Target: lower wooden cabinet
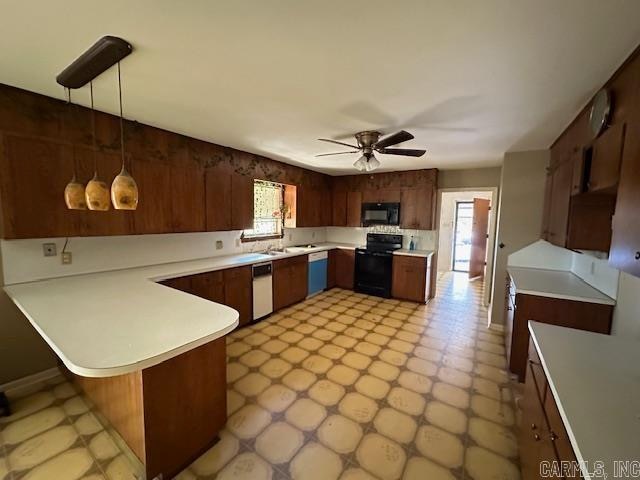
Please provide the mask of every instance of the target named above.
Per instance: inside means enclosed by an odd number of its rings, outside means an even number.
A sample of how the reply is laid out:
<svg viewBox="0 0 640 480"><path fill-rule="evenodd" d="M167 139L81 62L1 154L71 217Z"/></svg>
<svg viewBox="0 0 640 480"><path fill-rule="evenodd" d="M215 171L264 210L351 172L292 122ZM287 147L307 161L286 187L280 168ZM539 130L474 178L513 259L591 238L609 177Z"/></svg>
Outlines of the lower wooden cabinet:
<svg viewBox="0 0 640 480"><path fill-rule="evenodd" d="M251 265L233 268L174 278L162 281L161 284L218 303L224 304L233 308L239 312L239 325L244 325L252 321L253 296L252 291L252 276Z"/></svg>
<svg viewBox="0 0 640 480"><path fill-rule="evenodd" d="M355 258L355 250L343 249L335 249L335 286L346 289L353 290L354 286Z"/></svg>
<svg viewBox="0 0 640 480"><path fill-rule="evenodd" d="M308 255L301 255L284 259L276 260L272 262L273 270L273 307L275 311L305 299L308 293Z"/></svg>
<svg viewBox="0 0 640 480"><path fill-rule="evenodd" d="M394 255L393 260L392 297L422 303L426 303L429 297L430 290L431 268L431 263L430 258L398 255Z"/></svg>
<svg viewBox="0 0 640 480"><path fill-rule="evenodd" d="M328 252L327 273L327 287L328 289L336 287L336 250L334 249Z"/></svg>

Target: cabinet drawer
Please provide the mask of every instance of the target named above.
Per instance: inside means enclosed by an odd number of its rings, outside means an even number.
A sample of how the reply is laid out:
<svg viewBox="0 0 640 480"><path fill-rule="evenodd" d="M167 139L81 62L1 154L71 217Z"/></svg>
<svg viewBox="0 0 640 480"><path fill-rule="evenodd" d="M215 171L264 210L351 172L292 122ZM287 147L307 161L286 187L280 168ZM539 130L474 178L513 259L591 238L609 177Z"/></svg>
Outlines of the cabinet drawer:
<svg viewBox="0 0 640 480"><path fill-rule="evenodd" d="M552 393L547 384L544 406L546 416L549 423L550 433L550 439L554 444L558 458L562 461L577 461L567 433L562 420Z"/></svg>

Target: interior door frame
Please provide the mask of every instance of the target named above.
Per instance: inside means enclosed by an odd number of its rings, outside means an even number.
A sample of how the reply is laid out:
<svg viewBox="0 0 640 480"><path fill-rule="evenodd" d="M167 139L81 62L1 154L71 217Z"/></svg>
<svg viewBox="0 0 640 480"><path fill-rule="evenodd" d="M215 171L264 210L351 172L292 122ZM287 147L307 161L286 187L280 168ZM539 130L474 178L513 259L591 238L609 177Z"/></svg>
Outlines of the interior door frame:
<svg viewBox="0 0 640 480"><path fill-rule="evenodd" d="M459 270L455 269L456 259L456 248L457 232L459 208L460 204L466 204L473 205L473 201L456 201L454 220L452 242L451 270L457 272L468 273L470 270Z"/></svg>

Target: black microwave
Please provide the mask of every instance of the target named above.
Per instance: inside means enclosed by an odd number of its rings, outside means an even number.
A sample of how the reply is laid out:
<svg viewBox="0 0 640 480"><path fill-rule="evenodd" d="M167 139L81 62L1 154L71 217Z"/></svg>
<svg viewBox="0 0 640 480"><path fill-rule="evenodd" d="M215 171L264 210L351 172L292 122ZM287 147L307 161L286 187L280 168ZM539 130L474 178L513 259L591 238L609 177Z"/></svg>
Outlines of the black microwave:
<svg viewBox="0 0 640 480"><path fill-rule="evenodd" d="M400 203L363 203L361 211L361 225L366 227L376 225L391 225L395 226L399 225L400 219Z"/></svg>

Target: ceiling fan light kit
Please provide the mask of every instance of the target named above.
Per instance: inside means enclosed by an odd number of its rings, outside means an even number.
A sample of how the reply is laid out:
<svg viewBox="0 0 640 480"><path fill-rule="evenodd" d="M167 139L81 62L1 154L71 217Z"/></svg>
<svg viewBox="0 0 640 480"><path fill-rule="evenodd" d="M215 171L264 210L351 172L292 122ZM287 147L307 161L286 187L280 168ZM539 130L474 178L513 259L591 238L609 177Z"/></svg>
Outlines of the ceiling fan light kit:
<svg viewBox="0 0 640 480"><path fill-rule="evenodd" d="M93 145L94 175L85 188L76 178L75 165L74 160L74 173L72 179L66 187L64 196L66 205L70 209L89 209L95 211L105 211L110 209L110 200L116 210L136 210L138 204L139 194L136 182L126 169L125 160L124 120L123 115L120 61L133 51L133 47L123 39L111 36L105 36L99 40L56 77L57 82L62 85L70 92L71 88L78 89L90 82ZM122 166L120 173L114 179L109 190L108 184L99 178L97 166L96 147L95 113L93 101L92 80L117 63L118 86L120 117L121 150Z"/></svg>
<svg viewBox="0 0 640 480"><path fill-rule="evenodd" d="M356 153L362 153L362 156L354 162L353 166L359 171L364 172L370 172L378 168L381 164L379 160L375 157L374 152L385 154L419 157L425 154L427 150L415 149L387 148L412 139L415 137L408 132L402 130L384 138L380 139L382 134L377 131L365 131L354 134L358 145L351 144L330 139L319 138L318 140L351 148L356 150L344 152L329 153L316 155L316 157Z"/></svg>

